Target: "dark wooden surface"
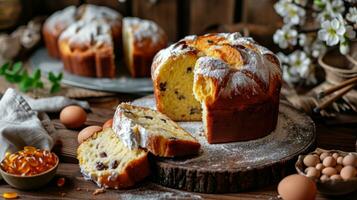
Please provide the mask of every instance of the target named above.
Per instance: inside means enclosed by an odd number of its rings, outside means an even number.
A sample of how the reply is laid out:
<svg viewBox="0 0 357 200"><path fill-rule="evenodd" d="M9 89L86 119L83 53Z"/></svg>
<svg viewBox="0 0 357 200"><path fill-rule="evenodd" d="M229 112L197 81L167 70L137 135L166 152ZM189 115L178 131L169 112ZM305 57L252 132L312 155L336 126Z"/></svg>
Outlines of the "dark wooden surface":
<svg viewBox="0 0 357 200"><path fill-rule="evenodd" d="M75 151L77 147L77 134L79 130L68 130L59 122L57 114L51 116L58 131L58 136L59 140L62 144L62 146L57 145L55 150L60 156L61 163L56 177L66 177L66 184L62 187L57 187L55 183L56 178L47 186L41 189L33 191L20 191L12 188L3 181L0 181L0 193L14 191L18 193L21 199L143 199L147 198L158 199L214 199L221 199L225 200L236 199L244 200L263 199L273 199L277 196L276 187L276 183L264 188L233 194L223 194L219 195L211 194L189 193L183 191L166 188L150 182L150 178L133 189L127 190L107 190L104 194L92 195L93 191L97 188L95 184L89 181L85 181L81 175L78 168ZM317 141L318 147L329 149L338 149L346 151L355 151L355 146L357 135L357 125L341 126L328 126L318 123L316 127L317 129ZM122 99L120 94L115 98L107 98L102 100L96 99L91 99L92 113L89 113L86 125L100 125L112 116L115 107ZM318 193L317 200L328 199L344 199L348 200L357 199L357 192L346 196L333 198L319 195ZM125 101L134 100L126 96Z"/></svg>
<svg viewBox="0 0 357 200"><path fill-rule="evenodd" d="M68 130L58 121L58 114L52 114L51 117L58 131L58 140L61 145L57 145L55 149L56 153L60 156L61 163L56 177L66 177L66 183L64 187L57 187L55 183L55 178L47 187L33 191L19 191L8 186L4 181L0 181L0 193L12 191L16 191L20 196L21 199L119 199L137 199L150 198L157 199L161 198L166 199L192 199L196 198L213 199L267 199L277 197L276 184L273 184L268 187L234 194L223 194L219 195L207 194L189 193L177 190L167 188L154 184L147 180L134 189L117 191L109 190L104 193L96 196L92 194L95 189L97 189L96 185L89 181L85 181L80 174L76 159L77 139L78 130ZM357 136L357 125L353 125L327 126L321 123L316 123L317 135L317 143L318 147L328 149L338 149L346 151L355 151L355 144ZM103 122L112 117L116 105L122 101L130 101L139 97L137 96L118 94L113 97L108 97L92 98L88 99L92 107L92 113L88 113L88 119L85 125L101 125ZM357 192L344 197L337 197L334 199L356 199ZM320 196L316 199L329 199L329 197ZM0 84L4 86L4 80L0 78Z"/></svg>

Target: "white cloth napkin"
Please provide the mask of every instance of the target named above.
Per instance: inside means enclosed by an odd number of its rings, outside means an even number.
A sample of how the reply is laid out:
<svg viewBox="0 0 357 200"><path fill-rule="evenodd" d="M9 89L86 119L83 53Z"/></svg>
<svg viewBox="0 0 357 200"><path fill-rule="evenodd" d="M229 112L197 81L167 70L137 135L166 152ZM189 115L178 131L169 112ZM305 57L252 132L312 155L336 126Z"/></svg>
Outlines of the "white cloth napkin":
<svg viewBox="0 0 357 200"><path fill-rule="evenodd" d="M59 112L63 107L75 104L89 110L89 105L87 102L74 100L63 97L54 97L39 99L33 99L29 97L24 97L18 93L14 89L8 88L0 101L0 160L3 159L6 152L15 152L22 149L25 146L33 146L42 149L50 150L53 146L56 140L56 130L50 122L49 118L45 112Z"/></svg>

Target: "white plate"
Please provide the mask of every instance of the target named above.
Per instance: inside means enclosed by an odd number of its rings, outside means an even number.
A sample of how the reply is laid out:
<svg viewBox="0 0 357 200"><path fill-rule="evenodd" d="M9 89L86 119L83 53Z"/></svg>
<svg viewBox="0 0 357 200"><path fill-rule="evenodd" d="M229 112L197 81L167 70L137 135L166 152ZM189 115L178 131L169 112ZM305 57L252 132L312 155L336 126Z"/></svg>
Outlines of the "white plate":
<svg viewBox="0 0 357 200"><path fill-rule="evenodd" d="M79 76L71 74L63 70L63 64L61 60L50 57L47 52L46 48L40 48L31 56L30 61L30 67L34 69L39 67L43 73L44 72L46 76L51 71L57 74L63 71L63 78L62 83L73 86L96 90L111 92L134 93L148 93L153 91L152 83L151 79L147 78L131 78L124 67L117 62L117 67L119 68L118 77L113 79L107 78L95 78Z"/></svg>

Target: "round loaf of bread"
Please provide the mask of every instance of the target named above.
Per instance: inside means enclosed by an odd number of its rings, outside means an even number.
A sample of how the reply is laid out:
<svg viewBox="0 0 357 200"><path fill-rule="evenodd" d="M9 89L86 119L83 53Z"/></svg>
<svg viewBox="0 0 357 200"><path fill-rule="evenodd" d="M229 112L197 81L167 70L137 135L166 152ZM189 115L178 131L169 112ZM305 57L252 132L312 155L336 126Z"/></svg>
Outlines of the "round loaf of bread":
<svg viewBox="0 0 357 200"><path fill-rule="evenodd" d="M219 33L200 36L193 36L187 37L168 48L159 52L156 56L152 68L152 73L158 110L177 120L196 120L201 113L207 139L209 143L219 143L254 139L265 136L275 129L277 121L281 83L281 72L279 60L272 52L256 43L251 38L241 37L239 33ZM193 108L199 112L191 112Z"/></svg>

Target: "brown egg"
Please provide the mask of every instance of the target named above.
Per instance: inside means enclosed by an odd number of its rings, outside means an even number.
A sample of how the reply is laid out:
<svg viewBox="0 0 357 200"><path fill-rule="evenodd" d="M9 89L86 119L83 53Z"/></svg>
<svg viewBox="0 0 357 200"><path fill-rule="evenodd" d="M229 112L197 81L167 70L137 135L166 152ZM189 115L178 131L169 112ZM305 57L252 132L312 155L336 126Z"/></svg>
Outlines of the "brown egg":
<svg viewBox="0 0 357 200"><path fill-rule="evenodd" d="M332 157L337 160L337 159L339 156L340 155L336 152L332 154Z"/></svg>
<svg viewBox="0 0 357 200"><path fill-rule="evenodd" d="M85 128L79 132L78 137L78 143L80 144L92 136L93 134L102 130L102 127L98 126L89 126Z"/></svg>
<svg viewBox="0 0 357 200"><path fill-rule="evenodd" d="M340 175L336 174L334 175L333 175L329 178L332 180L342 180L342 177Z"/></svg>
<svg viewBox="0 0 357 200"><path fill-rule="evenodd" d="M321 170L325 168L324 167L322 163L318 163L315 168L320 171L323 171Z"/></svg>
<svg viewBox="0 0 357 200"><path fill-rule="evenodd" d="M67 106L61 111L60 115L60 119L61 123L65 125L68 128L78 128L82 126L85 122L87 117L87 115L83 108L82 108L78 106Z"/></svg>
<svg viewBox="0 0 357 200"><path fill-rule="evenodd" d="M328 156L329 156L331 155L327 152L323 152L322 154L321 152L320 159L322 161Z"/></svg>
<svg viewBox="0 0 357 200"><path fill-rule="evenodd" d="M320 171L318 170L314 167L309 167L305 169L306 176L312 178L319 178L320 176Z"/></svg>
<svg viewBox="0 0 357 200"><path fill-rule="evenodd" d="M322 174L324 174L330 176L337 174L337 170L335 168L331 167L327 167L322 170Z"/></svg>
<svg viewBox="0 0 357 200"><path fill-rule="evenodd" d="M106 121L103 125L103 129L110 127L112 127L113 121L113 119L110 119Z"/></svg>
<svg viewBox="0 0 357 200"><path fill-rule="evenodd" d="M344 157L342 162L344 166L355 166L357 160L356 156L352 154L348 154L348 155Z"/></svg>
<svg viewBox="0 0 357 200"><path fill-rule="evenodd" d="M347 180L352 178L356 176L357 172L355 167L351 166L346 166L341 170L340 174L343 180Z"/></svg>
<svg viewBox="0 0 357 200"><path fill-rule="evenodd" d="M336 161L332 156L328 156L322 161L324 162L322 162L325 167L332 167L336 166Z"/></svg>
<svg viewBox="0 0 357 200"><path fill-rule="evenodd" d="M304 162L305 166L310 167L315 167L319 162L320 164L320 160L318 156L314 155L306 155L303 160L303 164Z"/></svg>
<svg viewBox="0 0 357 200"><path fill-rule="evenodd" d="M339 156L337 159L337 164L338 164L342 165L343 163L343 158L345 157Z"/></svg>
<svg viewBox="0 0 357 200"><path fill-rule="evenodd" d="M329 176L325 175L322 175L320 178L321 181L324 182L329 180Z"/></svg>
<svg viewBox="0 0 357 200"><path fill-rule="evenodd" d="M299 175L296 174L285 177L283 180L281 180L278 186L278 192L281 197L285 200L314 200L316 195L316 186L314 182L309 178L302 175Z"/></svg>

